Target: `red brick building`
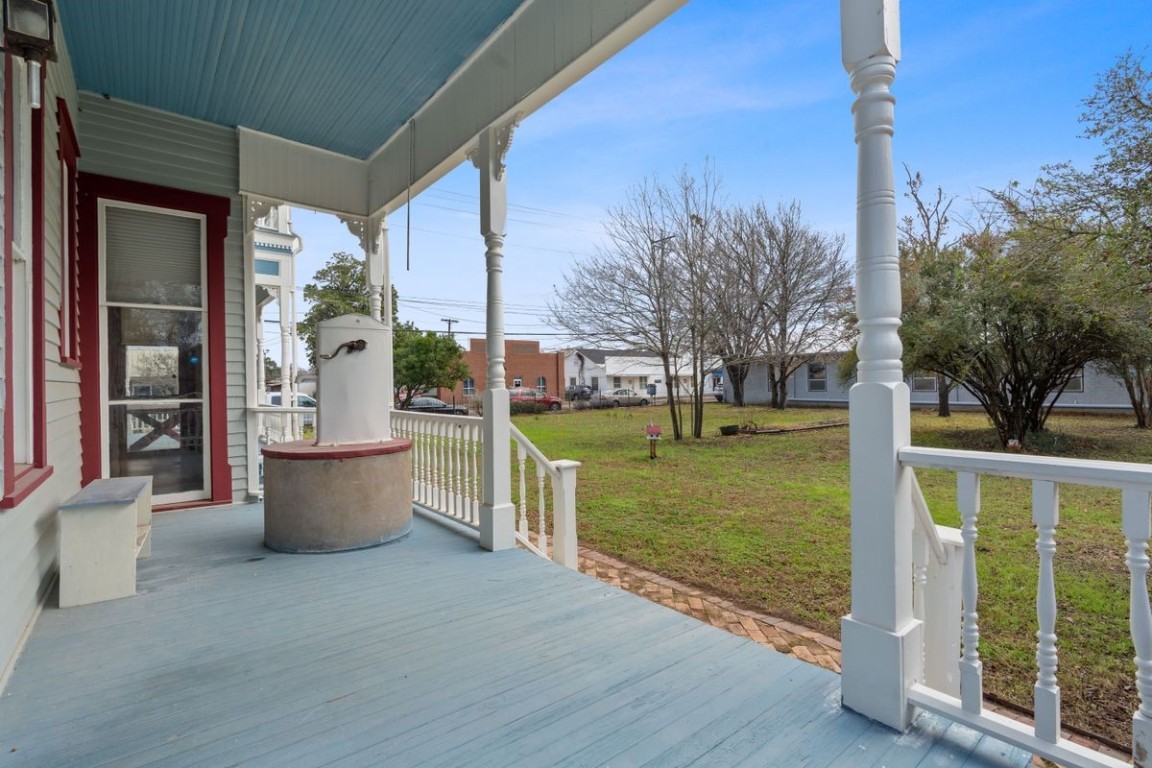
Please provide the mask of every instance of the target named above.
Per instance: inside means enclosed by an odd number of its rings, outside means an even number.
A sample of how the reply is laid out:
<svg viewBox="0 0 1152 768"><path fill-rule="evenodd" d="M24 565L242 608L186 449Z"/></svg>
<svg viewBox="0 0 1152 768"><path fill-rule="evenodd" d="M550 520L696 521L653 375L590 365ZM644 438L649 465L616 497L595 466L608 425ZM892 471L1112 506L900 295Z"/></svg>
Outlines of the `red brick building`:
<svg viewBox="0 0 1152 768"><path fill-rule="evenodd" d="M535 389L557 396L563 396L564 382L564 356L562 352L541 352L539 340L506 340L505 381L508 389L520 387ZM437 396L449 403L460 403L469 402L487 387L487 346L486 339L471 338L463 357L471 376L456 386L455 390L441 389Z"/></svg>

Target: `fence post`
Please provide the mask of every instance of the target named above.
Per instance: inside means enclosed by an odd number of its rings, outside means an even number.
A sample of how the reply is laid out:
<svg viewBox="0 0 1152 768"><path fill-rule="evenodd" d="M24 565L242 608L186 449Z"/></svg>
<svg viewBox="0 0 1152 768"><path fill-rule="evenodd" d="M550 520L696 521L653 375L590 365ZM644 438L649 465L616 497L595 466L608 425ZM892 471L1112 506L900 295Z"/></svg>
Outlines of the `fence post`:
<svg viewBox="0 0 1152 768"><path fill-rule="evenodd" d="M553 477L553 560L559 564L578 571L578 544L576 526L576 497L577 469L581 466L580 462L569 460L558 460L553 462L553 466L558 470L558 475Z"/></svg>

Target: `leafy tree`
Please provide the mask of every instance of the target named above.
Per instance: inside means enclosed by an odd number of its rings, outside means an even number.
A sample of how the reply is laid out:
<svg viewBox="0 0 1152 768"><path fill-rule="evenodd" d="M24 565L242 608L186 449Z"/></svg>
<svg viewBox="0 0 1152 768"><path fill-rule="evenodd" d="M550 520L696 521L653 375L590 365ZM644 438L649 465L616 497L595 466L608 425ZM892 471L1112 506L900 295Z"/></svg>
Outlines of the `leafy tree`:
<svg viewBox="0 0 1152 768"><path fill-rule="evenodd" d="M265 381L270 382L276 382L280 381L282 374L281 366L273 359L265 355L264 357Z"/></svg>
<svg viewBox="0 0 1152 768"><path fill-rule="evenodd" d="M407 407L412 399L428 389L437 388L454 388L458 382L469 376L469 369L463 361L463 351L453 338L430 331L419 331L410 322L396 327L393 334L394 387L393 398L399 402L401 408Z"/></svg>
<svg viewBox="0 0 1152 768"><path fill-rule="evenodd" d="M1056 398L1084 365L1100 356L1107 343L1112 322L1107 299L1112 285L1096 254L1015 216L1013 228L997 229L989 225L962 238L962 247L944 249L934 258L931 269L922 268L911 277L920 283L915 290L919 304L905 313L904 340L909 357L961 384L981 403L1005 447L1013 440L1022 443L1031 435L1042 430Z"/></svg>
<svg viewBox="0 0 1152 768"><path fill-rule="evenodd" d="M1131 50L1101 76L1081 115L1086 137L1099 139L1106 149L1086 172L1066 163L1049 166L1031 189L1011 188L995 195L1006 209L1055 235L1097 252L1109 264L1118 287L1109 304L1117 309L1111 344L1099 360L1103 369L1124 381L1140 428L1152 427L1152 286L1152 73Z"/></svg>
<svg viewBox="0 0 1152 768"><path fill-rule="evenodd" d="M451 388L470 374L463 362L463 352L453 339L430 332L420 332L412 323L398 323L398 294L392 285L393 358L394 396L404 393L403 405L407 405L413 397L430 388ZM315 275L315 281L304 286L304 299L314 302L297 328L307 346L310 363L315 368L317 356L316 343L318 325L321 321L349 314L370 315L365 261L345 252L335 253Z"/></svg>
<svg viewBox="0 0 1152 768"><path fill-rule="evenodd" d="M303 290L304 300L313 302L302 320L297 324L298 334L306 345L310 366L315 370L317 365L317 329L321 321L349 314L370 315L365 264L364 260L345 252L336 252L314 276L314 282L307 283Z"/></svg>

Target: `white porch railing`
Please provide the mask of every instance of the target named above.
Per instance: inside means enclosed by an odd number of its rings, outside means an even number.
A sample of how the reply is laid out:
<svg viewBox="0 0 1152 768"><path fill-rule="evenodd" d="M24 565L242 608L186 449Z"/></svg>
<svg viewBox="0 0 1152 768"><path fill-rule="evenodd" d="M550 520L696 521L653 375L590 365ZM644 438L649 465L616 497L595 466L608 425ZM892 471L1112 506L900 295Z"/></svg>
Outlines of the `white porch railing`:
<svg viewBox="0 0 1152 768"><path fill-rule="evenodd" d="M314 424L316 409L312 407L288 407L261 405L247 408L249 442L248 451L248 465L250 469L248 480L248 494L251 499L263 498L263 478L264 462L261 450L266 445L303 439L304 426Z"/></svg>
<svg viewBox="0 0 1152 768"><path fill-rule="evenodd" d="M478 529L482 494L483 442L483 418L393 411L391 419L393 435L411 440L413 499L417 505L474 529ZM519 490L515 498L518 517L516 539L524 546L539 555L571 568L578 568L575 510L576 469L580 466L578 462L549 460L514 425L510 429L518 459L513 466L512 488Z"/></svg>
<svg viewBox="0 0 1152 768"><path fill-rule="evenodd" d="M303 439L303 428L314 423L316 408L310 407L259 406L254 409L257 420L257 435L266 443L276 443Z"/></svg>
<svg viewBox="0 0 1152 768"><path fill-rule="evenodd" d="M933 526L917 484L912 485L917 513L914 586L917 617L924 621L924 680L910 689L909 700L914 704L1069 767L1117 768L1128 764L1060 737L1060 717L1054 564L1057 550L1055 534L1059 521L1059 484L1111 487L1121 492L1122 520L1130 579L1130 630L1136 652L1135 679L1140 704L1133 716L1133 753L1136 765L1144 765L1152 743L1152 615L1147 584L1149 566L1148 543L1152 530L1152 465L1065 459L911 447L900 450L899 457L904 467L952 470L957 473L957 501L963 525L959 531ZM976 545L980 507L980 478L982 474L1031 480L1039 571L1037 591L1037 674L1034 686L1034 727L984 709L978 616L979 591L976 570Z"/></svg>

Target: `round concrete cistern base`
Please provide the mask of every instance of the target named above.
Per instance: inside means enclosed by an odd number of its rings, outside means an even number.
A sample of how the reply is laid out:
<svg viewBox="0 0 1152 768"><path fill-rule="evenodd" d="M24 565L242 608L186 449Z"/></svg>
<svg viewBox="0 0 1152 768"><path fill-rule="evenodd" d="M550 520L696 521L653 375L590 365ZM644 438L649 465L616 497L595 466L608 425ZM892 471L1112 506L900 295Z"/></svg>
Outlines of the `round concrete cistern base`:
<svg viewBox="0 0 1152 768"><path fill-rule="evenodd" d="M412 515L411 442L402 438L389 441L329 446L319 446L307 441L273 444L262 450L265 459L264 504L265 546L276 551L290 553L321 553L353 550L380 545L401 538L410 532Z"/></svg>

